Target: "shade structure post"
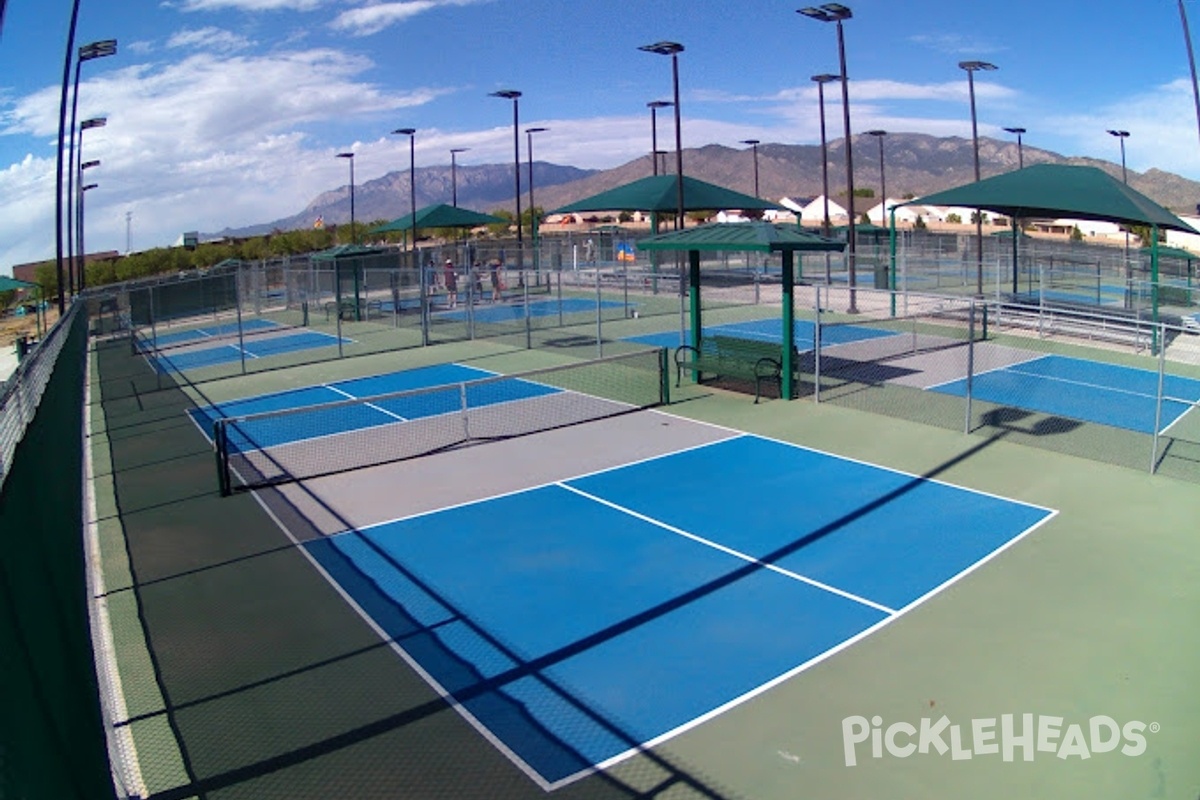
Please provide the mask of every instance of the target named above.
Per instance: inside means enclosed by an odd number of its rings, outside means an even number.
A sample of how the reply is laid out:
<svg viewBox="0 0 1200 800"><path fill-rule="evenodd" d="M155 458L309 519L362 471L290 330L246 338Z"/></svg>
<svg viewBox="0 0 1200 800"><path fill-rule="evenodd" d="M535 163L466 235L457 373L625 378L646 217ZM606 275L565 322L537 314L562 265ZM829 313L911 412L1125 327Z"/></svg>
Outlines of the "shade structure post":
<svg viewBox="0 0 1200 800"><path fill-rule="evenodd" d="M688 250L689 278L689 307L691 319L691 337L690 344L696 351L700 351L703 330L702 325L700 274L700 252L696 250ZM699 373L693 373L693 380L699 380Z"/></svg>
<svg viewBox="0 0 1200 800"><path fill-rule="evenodd" d="M1158 328L1159 314L1159 257L1158 248L1159 230L1158 225L1154 224L1151 229L1151 295L1152 317L1152 334L1151 351L1152 355L1157 355L1159 346L1159 332Z"/></svg>
<svg viewBox="0 0 1200 800"><path fill-rule="evenodd" d="M794 251L785 249L782 253L782 350L781 357L782 373L781 394L783 399L790 400L794 397L793 375L794 371L793 355L795 351L794 336Z"/></svg>

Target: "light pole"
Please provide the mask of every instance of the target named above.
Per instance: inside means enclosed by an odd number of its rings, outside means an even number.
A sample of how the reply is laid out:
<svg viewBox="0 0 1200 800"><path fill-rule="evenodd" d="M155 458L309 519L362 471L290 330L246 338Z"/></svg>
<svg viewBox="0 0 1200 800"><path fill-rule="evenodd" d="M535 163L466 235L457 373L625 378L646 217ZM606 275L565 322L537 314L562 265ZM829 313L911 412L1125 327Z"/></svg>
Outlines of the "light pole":
<svg viewBox="0 0 1200 800"><path fill-rule="evenodd" d="M1021 233L1021 226L1018 219L1014 216L1012 220L1013 248L1012 293L1015 298L1019 290L1018 271L1018 249L1017 240ZM1027 130L1022 127L1005 127L1004 131L1017 135L1019 170L1023 170L1023 153L1022 136Z"/></svg>
<svg viewBox="0 0 1200 800"><path fill-rule="evenodd" d="M520 182L519 133L519 99L523 93L516 90L501 90L490 94L490 96L506 99L511 99L513 104L514 173L515 179L516 224L518 257L518 267L522 267L523 255L523 241L520 197L521 193Z"/></svg>
<svg viewBox="0 0 1200 800"><path fill-rule="evenodd" d="M750 145L753 151L754 177L754 193L756 198L759 197L759 177L758 154L758 146L761 142L757 139L749 139L745 140L741 140L740 143Z"/></svg>
<svg viewBox="0 0 1200 800"><path fill-rule="evenodd" d="M79 164L79 174L78 179L80 187L76 201L77 207L77 223L78 229L75 240L79 243L79 263L78 288L81 293L86 287L86 251L84 247L84 225L83 220L84 192L87 188L95 188L95 183L87 187L83 187L84 174L86 170L99 166L101 162L97 160L90 160ZM79 154L82 158L82 149Z"/></svg>
<svg viewBox="0 0 1200 800"><path fill-rule="evenodd" d="M80 253L80 269L79 288L82 293L84 286L84 274L86 267L86 252L84 242L84 196L86 192L97 187L97 183L82 184L82 171L81 173L81 185L79 186L78 205L78 238ZM98 165L100 162L96 161L87 163L91 165Z"/></svg>
<svg viewBox="0 0 1200 800"><path fill-rule="evenodd" d="M544 127L532 127L526 129L527 139L528 165L529 200L529 209L531 216L531 234L533 250L533 267L535 275L535 280L541 280L536 277L539 267L538 240L538 217L534 200L534 190L533 167L534 162L533 149L533 134L550 130Z"/></svg>
<svg viewBox="0 0 1200 800"><path fill-rule="evenodd" d="M415 128L401 128L392 131L393 135L409 136L410 145L409 183L411 247L411 266L417 271L420 299L422 345L429 345L429 295L433 288L430 284L430 278L420 264L417 249L416 207L415 200Z"/></svg>
<svg viewBox="0 0 1200 800"><path fill-rule="evenodd" d="M67 276L70 293L74 295L76 287L76 279L77 259L86 257L82 251L82 237L77 235L76 241L80 242L80 253L74 253L71 244L72 231L68 227L68 261L69 267ZM78 149L80 158L82 162L83 150L83 131L106 126L107 118L103 117L96 117L84 121L80 124ZM82 165L79 170L78 181L82 183ZM76 231L81 227L78 218L75 222ZM70 203L68 209L68 226L70 226ZM78 266L79 273L82 277L83 266ZM77 194L76 205L81 196Z"/></svg>
<svg viewBox="0 0 1200 800"><path fill-rule="evenodd" d="M1125 259L1127 286L1126 308L1132 307L1132 267L1129 258L1129 229L1125 225ZM1120 145L1123 184L1128 185L1126 168L1125 141L1130 135L1129 131L1121 130L1107 130L1109 134L1118 138Z"/></svg>
<svg viewBox="0 0 1200 800"><path fill-rule="evenodd" d="M470 148L453 148L450 150L452 165L452 205L457 208L457 191L456 168L456 154L466 152Z"/></svg>
<svg viewBox="0 0 1200 800"><path fill-rule="evenodd" d="M887 198L886 189L885 171L884 148L884 137L888 134L885 130L878 129L866 131L868 134L877 138L879 147L880 176L881 184L881 217L884 225L887 225L887 209L886 202Z"/></svg>
<svg viewBox="0 0 1200 800"><path fill-rule="evenodd" d="M822 224L822 233L827 238L831 235L829 213L829 200L828 163L825 113L824 108L824 83L840 80L840 75L826 74L812 76L811 80L817 83L818 89L820 116L821 146L824 213L824 218Z"/></svg>
<svg viewBox="0 0 1200 800"><path fill-rule="evenodd" d="M415 193L415 128L402 128L391 131L393 135L401 135L408 136L410 140L410 155L409 176L410 190L409 194L410 204L410 224L413 260L414 269L420 267L416 257L417 241Z"/></svg>
<svg viewBox="0 0 1200 800"><path fill-rule="evenodd" d="M679 86L678 54L684 51L684 45L675 42L661 41L656 43L639 47L641 51L662 55L669 55L672 60L673 90L673 99L676 148L677 219L676 224L678 230L683 230L685 222L684 217L684 203L683 170L681 136L681 120Z"/></svg>
<svg viewBox="0 0 1200 800"><path fill-rule="evenodd" d="M56 156L56 276L58 287L58 309L61 317L65 312L65 295L63 279L63 213L64 199L68 204L72 201L69 193L65 199L63 194L64 148L67 138L66 115L72 59L76 56L74 43L80 4L80 0L73 0L66 43L60 99ZM114 39L87 45L88 54L91 58L114 54L117 43ZM2 23L4 3L0 1L0 27ZM72 142L75 134L73 120L70 132Z"/></svg>
<svg viewBox="0 0 1200 800"><path fill-rule="evenodd" d="M669 107L674 104L670 101L665 101L659 100L646 103L651 113L652 149L651 151L653 175L658 175L658 155L661 151L658 150L657 143L657 132L656 113L658 109Z"/></svg>
<svg viewBox="0 0 1200 800"><path fill-rule="evenodd" d="M343 152L337 154L336 157L349 160L350 176L350 194L351 216L351 233L352 239L356 244L355 225L355 190L354 167L354 152Z"/></svg>
<svg viewBox="0 0 1200 800"><path fill-rule="evenodd" d="M968 76L974 155L974 167L975 181L979 182L981 178L975 96L973 75L975 71L994 71L998 67L987 62L977 61L965 61L959 63L959 67L967 72ZM977 262L977 296L983 298L982 217L981 209L976 209L976 240Z"/></svg>
<svg viewBox="0 0 1200 800"><path fill-rule="evenodd" d="M68 179L67 198L74 197L73 179L75 178L75 143L76 117L78 101L78 89L83 62L113 55L117 53L117 41L113 39L92 42L78 48L74 77L70 126L71 137L68 146ZM72 212L70 202L67 209L67 251L69 264L74 265L74 250L72 240ZM68 283L74 288L74 266L68 273ZM82 131L78 134L82 141Z"/></svg>
<svg viewBox="0 0 1200 800"><path fill-rule="evenodd" d="M1019 164L1019 169L1023 169L1023 152L1022 135L1026 133L1026 129L1021 127L1005 127L1003 130L1009 133L1015 134L1017 137Z"/></svg>
<svg viewBox="0 0 1200 800"><path fill-rule="evenodd" d="M835 22L838 41L842 103L847 179L847 208L849 219L847 243L848 277L850 295L848 313L857 313L856 276L856 247L853 166L848 91L848 75L846 65L844 35L842 21L852 17L851 9L843 5L835 3L827 3L818 8L810 7L799 9L797 13L822 22Z"/></svg>
<svg viewBox="0 0 1200 800"><path fill-rule="evenodd" d="M1178 4L1188 57L1191 75L1194 102L1197 118L1198 129L1200 129L1200 84L1197 77L1197 70L1188 22L1183 0L1178 0Z"/></svg>

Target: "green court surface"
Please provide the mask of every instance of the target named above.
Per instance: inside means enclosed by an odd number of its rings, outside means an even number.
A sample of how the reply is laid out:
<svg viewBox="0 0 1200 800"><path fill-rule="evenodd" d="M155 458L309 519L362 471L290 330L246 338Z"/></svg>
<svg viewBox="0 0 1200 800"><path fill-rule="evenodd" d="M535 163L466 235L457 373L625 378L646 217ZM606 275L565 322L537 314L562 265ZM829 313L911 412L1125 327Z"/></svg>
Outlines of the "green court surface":
<svg viewBox="0 0 1200 800"><path fill-rule="evenodd" d="M1200 495L1194 483L805 400L752 403L746 395L685 385L666 409L417 459L381 472L365 470L262 493L219 497L211 448L187 416L187 409L280 390L439 363L461 363L500 373L564 362L568 357L486 343L449 344L175 387L118 343L96 342L90 358L90 425L97 550L103 574L112 662L119 676L118 740L144 796L155 798L683 798L1177 798L1200 796L1200 631L1194 623L1200 604ZM446 702L347 601L297 545L328 534L495 496L711 441L738 430L1057 511L1047 523L895 621L767 690L598 773L546 792ZM781 527L811 499L801 484L787 492L744 497L746 505L775 507ZM1002 735L1003 716L1049 730L1045 751ZM943 731L911 753L923 728ZM846 731L866 731L860 744L848 743ZM1114 744L1106 719L1125 730ZM873 755L871 731L878 729L879 757Z"/></svg>

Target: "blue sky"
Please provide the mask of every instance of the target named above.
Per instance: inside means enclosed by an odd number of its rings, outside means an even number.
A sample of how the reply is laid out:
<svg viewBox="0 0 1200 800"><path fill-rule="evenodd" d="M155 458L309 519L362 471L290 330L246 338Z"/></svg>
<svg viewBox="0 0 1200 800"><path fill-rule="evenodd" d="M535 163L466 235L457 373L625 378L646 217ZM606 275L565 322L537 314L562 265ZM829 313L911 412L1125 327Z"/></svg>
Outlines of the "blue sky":
<svg viewBox="0 0 1200 800"><path fill-rule="evenodd" d="M262 222L299 212L318 192L348 183L348 170L336 152L353 149L358 183L408 166L408 139L388 134L397 127L416 127L416 165L448 165L450 147L466 147L460 165L512 162L512 103L487 96L498 89L521 89L521 127L546 126L535 145L537 159L598 169L617 166L650 150L648 101L671 96L670 59L637 51L637 46L665 39L685 44L680 63L684 147L716 143L738 147L742 138L801 145L820 142L813 74L838 71L836 28L795 13L803 4L765 0L205 0L82 0L76 44L116 37L119 55L83 64L79 119L105 115L109 124L85 134L85 157L103 162L87 176L100 185L87 195L88 250L125 250L127 211L135 250L172 243L185 230L207 231ZM1158 168L1200 180L1200 146L1177 0L1147 0L1122 7L1093 0L1008 0L1000 4L938 0L855 0L845 28L853 128L970 136L967 84L959 60L989 60L1000 69L976 77L980 134L1011 138L1002 127L1025 126L1027 145L1119 161L1119 145L1106 129L1128 129L1127 158L1131 170ZM0 269L54 255L55 141L70 0L9 0L0 43ZM831 137L842 135L837 90L826 92ZM1200 0L1187 0L1189 22L1200 23ZM669 111L659 136L671 137Z"/></svg>

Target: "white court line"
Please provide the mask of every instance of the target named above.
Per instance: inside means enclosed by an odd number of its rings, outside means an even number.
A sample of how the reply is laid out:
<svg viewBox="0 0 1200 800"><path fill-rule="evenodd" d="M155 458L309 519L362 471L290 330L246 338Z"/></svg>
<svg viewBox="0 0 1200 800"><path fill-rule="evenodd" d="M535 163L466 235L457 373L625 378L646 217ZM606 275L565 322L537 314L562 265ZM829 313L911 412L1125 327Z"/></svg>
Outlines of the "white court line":
<svg viewBox="0 0 1200 800"><path fill-rule="evenodd" d="M730 432L741 436L760 439L836 459L845 462L864 466L913 479L918 479L931 483L1021 505L1043 511L1057 513L1056 510L1043 506L935 478L931 478L915 473L881 465L855 458L757 433L749 433L715 423L678 416L662 410L656 412L679 419ZM721 443L715 442L700 446Z"/></svg>
<svg viewBox="0 0 1200 800"><path fill-rule="evenodd" d="M1189 414L1194 412L1198 408L1200 408L1200 400L1194 401L1181 398L1172 398L1164 397L1163 402L1168 401L1182 403L1190 406L1177 416L1169 423L1159 431L1158 435L1165 435L1173 427Z"/></svg>
<svg viewBox="0 0 1200 800"><path fill-rule="evenodd" d="M585 498L678 535L768 570L893 616L897 612L891 608L847 591L763 561L749 555L671 525L667 523L563 483L559 482L557 486Z"/></svg>
<svg viewBox="0 0 1200 800"><path fill-rule="evenodd" d="M1030 534L1058 514L1056 510L1039 522L1019 534L986 556L880 621L822 653L708 712L641 744L638 748L631 748L569 778L556 783L554 788L596 771L606 769L631 757L641 751L654 747L713 719L739 705L764 693L855 644L890 624L976 570L992 559Z"/></svg>
<svg viewBox="0 0 1200 800"><path fill-rule="evenodd" d="M1034 363L1050 357L1046 354L1042 354L1023 361L1014 362L1013 364L1002 365L989 370L976 371L973 376L975 378L985 375L1000 372L1009 371L1013 366L1017 366ZM923 390L929 391L952 384L966 381L969 376L964 376L923 387Z"/></svg>
<svg viewBox="0 0 1200 800"><path fill-rule="evenodd" d="M453 709L488 742L533 782L546 792L552 791L556 786L547 781L541 774L512 750L471 712L463 705L411 655L383 628L373 618L340 584L293 534L290 530L275 514L257 492L253 492L255 499L265 512L313 567L376 634L383 641Z"/></svg>
<svg viewBox="0 0 1200 800"><path fill-rule="evenodd" d="M364 403L366 407L373 409L402 422L408 421L408 418L402 416L389 411L373 403ZM355 400L360 398L336 387L326 384L321 384L325 388L348 399Z"/></svg>
<svg viewBox="0 0 1200 800"><path fill-rule="evenodd" d="M120 777L123 788L147 797L148 793L140 768L140 762L129 719L128 707L123 688L104 578L102 551L100 541L100 525L95 494L95 470L92 452L93 409L91 385L92 369L90 351L85 356L84 400L85 430L87 434L84 443L84 485L85 507L84 548L86 579L91 599L89 618L94 650L94 668L101 688L101 702L107 701L107 713L101 715L112 734L105 739L113 770Z"/></svg>
<svg viewBox="0 0 1200 800"><path fill-rule="evenodd" d="M774 571L794 579L810 583L820 588L827 588L850 599L880 610L887 615L877 623L778 676L675 728L566 777L550 783L505 746L477 719L451 699L447 698L459 713L503 754L546 791L552 791L601 770L606 769L692 729L761 694L850 647L920 605L985 564L1036 530L1057 515L1057 511L1031 504L889 468L761 436L757 438L884 471L949 487L983 496L987 496L1047 512L1045 517L975 562L898 610L891 609L806 579L788 571L775 568ZM694 446L641 459L618 466L596 470L586 474L591 475L614 471L633 464L650 462L746 436L755 436L719 425L692 420L657 410L651 412L731 433L731 438ZM552 481L539 486L496 494L491 497L401 517L393 522L423 517L455 508L473 505L490 499L521 494L549 486L556 486L586 496L583 492L562 485L562 481ZM652 519L641 517L649 522L753 563L761 563L756 560L671 527ZM317 564L318 569L377 632L378 627L329 575ZM397 644L391 646L438 691L444 691L436 681L416 664ZM390 523L382 522L355 530L360 534ZM313 559L305 550L306 558ZM768 569L772 565L762 564ZM600 502L611 505L602 500L596 499ZM380 633L386 640L386 633ZM627 512L639 517L635 512Z"/></svg>
<svg viewBox="0 0 1200 800"><path fill-rule="evenodd" d="M1144 393L1102 384L1097 384L1085 381L1046 375L1040 373L1023 371L1019 369L1011 369L1016 374L1036 378L1050 382L1077 386L1106 391L1142 398L1157 399L1157 395Z"/></svg>
<svg viewBox="0 0 1200 800"><path fill-rule="evenodd" d="M678 450L646 457L611 467L606 467L577 474L565 478L548 480L542 483L514 490L499 492L479 498L465 501L434 509L413 513L355 528L354 531L363 532L397 523L421 518L442 512L453 510L555 486L564 481L573 481L618 470L627 467L655 461L706 447L719 442L706 442ZM731 437L718 441L728 441L741 435L745 435L730 429ZM328 535L339 535L348 531L344 531ZM651 409L649 413L662 413Z"/></svg>

